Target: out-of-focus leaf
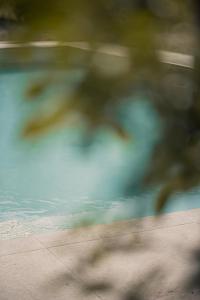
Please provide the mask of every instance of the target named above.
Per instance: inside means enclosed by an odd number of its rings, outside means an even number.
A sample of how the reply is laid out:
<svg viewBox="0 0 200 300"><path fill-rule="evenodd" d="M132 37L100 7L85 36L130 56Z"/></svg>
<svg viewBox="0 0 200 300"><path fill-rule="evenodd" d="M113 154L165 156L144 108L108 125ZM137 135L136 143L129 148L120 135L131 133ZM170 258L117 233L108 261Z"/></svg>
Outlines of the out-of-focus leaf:
<svg viewBox="0 0 200 300"><path fill-rule="evenodd" d="M26 99L29 100L34 100L38 98L45 90L47 90L52 81L52 78L50 77L44 77L46 78L41 79L34 83L31 83L30 87L27 89L26 96L27 96Z"/></svg>
<svg viewBox="0 0 200 300"><path fill-rule="evenodd" d="M187 191L192 188L196 186L200 183L200 179L199 175L195 170L191 169L187 171L186 170L178 175L174 177L173 177L164 185L159 194L156 202L156 206L155 208L157 213L158 213L162 212L165 207L171 196L178 192Z"/></svg>
<svg viewBox="0 0 200 300"><path fill-rule="evenodd" d="M24 129L23 134L24 137L33 137L44 132L45 132L51 128L62 124L66 119L67 114L69 113L71 108L64 102L59 105L56 109L50 112L43 115L38 116L38 115L33 118L34 119L29 120Z"/></svg>

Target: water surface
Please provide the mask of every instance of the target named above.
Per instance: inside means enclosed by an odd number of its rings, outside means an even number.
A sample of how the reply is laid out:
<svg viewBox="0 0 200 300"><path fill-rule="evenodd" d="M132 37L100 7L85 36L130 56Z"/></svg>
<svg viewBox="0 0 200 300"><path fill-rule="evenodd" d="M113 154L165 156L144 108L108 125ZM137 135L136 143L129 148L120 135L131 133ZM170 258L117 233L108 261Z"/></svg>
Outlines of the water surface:
<svg viewBox="0 0 200 300"><path fill-rule="evenodd" d="M26 118L35 108L25 101L24 93L26 85L34 78L41 76L41 72L21 72L0 73L0 90L1 98L0 121L0 220L0 235L8 235L13 228L17 227L16 232L22 230L22 224L26 223L26 231L32 231L38 228L51 228L70 227L74 222L82 218L91 218L98 222L109 222L115 219L123 219L154 214L153 204L154 198L154 192L138 192L138 187L151 158L153 148L159 137L160 129L160 123L157 115L144 95L133 94L134 102L128 101L121 111L120 116L121 121L128 131L131 137L129 141L123 141L111 130L102 129L98 131L92 143L88 146L83 137L83 133L80 128L65 128L55 133L51 133L35 142L27 142L20 139L20 132ZM184 210L191 208L200 207L198 189L182 195L175 195L174 200L169 203L166 211ZM69 93L76 87L76 83L80 78L80 74L76 72L65 75L69 88ZM132 196L126 194L127 184L132 181ZM46 96L56 97L63 91L57 89Z"/></svg>

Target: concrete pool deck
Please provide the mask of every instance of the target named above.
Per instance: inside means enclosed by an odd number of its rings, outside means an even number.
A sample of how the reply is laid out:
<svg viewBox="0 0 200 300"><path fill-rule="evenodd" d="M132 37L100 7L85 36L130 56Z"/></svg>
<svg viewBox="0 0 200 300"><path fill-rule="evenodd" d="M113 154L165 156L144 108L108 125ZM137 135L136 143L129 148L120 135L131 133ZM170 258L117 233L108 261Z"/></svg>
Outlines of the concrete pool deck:
<svg viewBox="0 0 200 300"><path fill-rule="evenodd" d="M47 234L33 235L23 238L0 241L0 300L74 300L94 299L109 300L140 300L145 299L159 300L200 299L200 292L195 275L199 276L200 270L200 209L194 209L189 211L167 214L159 219L148 217L138 220L124 221L107 225L99 225L72 230L65 230Z"/></svg>

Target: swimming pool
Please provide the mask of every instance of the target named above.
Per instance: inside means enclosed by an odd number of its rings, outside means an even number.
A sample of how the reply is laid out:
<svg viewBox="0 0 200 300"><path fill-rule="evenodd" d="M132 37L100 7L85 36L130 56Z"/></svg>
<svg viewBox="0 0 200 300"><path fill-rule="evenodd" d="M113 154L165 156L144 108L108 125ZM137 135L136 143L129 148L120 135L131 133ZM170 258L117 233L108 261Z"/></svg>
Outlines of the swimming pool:
<svg viewBox="0 0 200 300"><path fill-rule="evenodd" d="M91 145L86 144L82 137L82 132L80 128L66 128L54 133L49 134L43 139L30 142L19 139L20 131L28 111L35 108L24 101L24 90L28 82L44 73L45 71L27 71L12 70L12 72L1 72L0 77L0 91L1 95L0 126L1 135L0 144L0 237L5 238L33 232L70 227L81 219L90 219L102 223L110 222L117 219L125 219L133 217L139 217L154 214L153 204L154 198L154 192L142 193L137 191L138 184L142 178L151 156L153 148L159 137L160 123L158 116L147 100L144 94L133 94L135 101L131 105L127 98L127 105L121 110L121 118L124 125L129 131L132 138L128 141L122 141L114 132L102 129L98 131ZM183 195L175 195L174 200L168 204L166 211L184 210L191 208L200 207L198 188ZM60 71L67 79L69 90L76 86L76 82L82 75L77 70L68 74ZM127 184L132 179L133 191L133 196L124 196ZM57 90L50 93L58 93Z"/></svg>

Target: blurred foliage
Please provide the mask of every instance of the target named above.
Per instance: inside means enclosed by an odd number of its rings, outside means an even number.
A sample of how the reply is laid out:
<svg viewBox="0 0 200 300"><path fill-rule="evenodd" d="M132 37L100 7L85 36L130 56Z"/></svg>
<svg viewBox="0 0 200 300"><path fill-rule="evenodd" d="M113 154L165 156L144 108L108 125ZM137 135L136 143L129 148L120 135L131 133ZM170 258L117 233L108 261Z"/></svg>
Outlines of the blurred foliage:
<svg viewBox="0 0 200 300"><path fill-rule="evenodd" d="M83 51L66 46L63 52L57 46L51 52L50 61L61 61L62 67L67 70L77 69L84 70L85 74L73 94L69 96L66 90L60 98L56 100L56 105L43 106L40 96L51 86L59 83L59 78L53 74L32 83L27 92L27 101L38 101L38 112L26 125L23 135L27 137L34 136L54 126L67 124L68 119L87 123L89 132L94 133L99 126L107 126L115 129L122 138L129 138L128 134L118 121L117 110L126 98L134 94L134 90L142 88L152 91L150 99L163 120L164 127L163 134L159 143L156 147L149 173L144 180L146 184L161 183L162 187L156 206L157 211L161 211L171 194L177 191L183 191L199 184L200 180L200 113L199 90L199 67L198 54L194 71L168 66L160 62L158 50L177 50L196 55L198 42L198 32L194 15L199 10L194 8L195 2L183 0L105 0L88 1L74 0L41 1L36 0L0 0L0 17L16 24L15 28L6 35L17 43L42 40L58 40L62 42L87 42L90 51ZM19 48L11 54L25 58L30 62L34 60L36 48ZM105 54L104 48L114 51L118 48L126 52L126 56Z"/></svg>

